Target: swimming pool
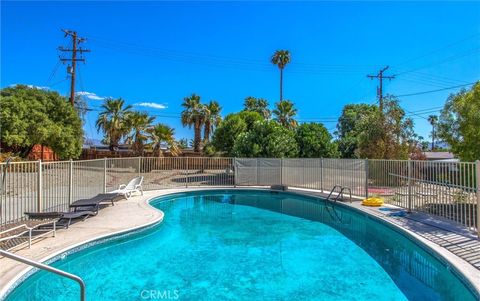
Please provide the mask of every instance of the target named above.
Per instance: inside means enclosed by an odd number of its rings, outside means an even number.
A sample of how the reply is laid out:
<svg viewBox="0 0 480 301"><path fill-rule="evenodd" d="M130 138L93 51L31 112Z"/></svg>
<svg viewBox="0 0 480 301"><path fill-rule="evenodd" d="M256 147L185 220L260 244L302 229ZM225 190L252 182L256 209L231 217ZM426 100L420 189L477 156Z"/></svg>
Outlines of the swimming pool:
<svg viewBox="0 0 480 301"><path fill-rule="evenodd" d="M150 203L165 213L164 221L160 225L138 233L87 248L56 261L54 266L83 277L87 286L87 300L348 300L476 300L475 296L455 274L441 262L415 243L386 225L364 214L339 206L326 209L323 200L289 193L247 190L216 190L191 192L171 195L156 199ZM78 287L76 283L39 271L27 279L8 296L6 300L74 300L78 298Z"/></svg>

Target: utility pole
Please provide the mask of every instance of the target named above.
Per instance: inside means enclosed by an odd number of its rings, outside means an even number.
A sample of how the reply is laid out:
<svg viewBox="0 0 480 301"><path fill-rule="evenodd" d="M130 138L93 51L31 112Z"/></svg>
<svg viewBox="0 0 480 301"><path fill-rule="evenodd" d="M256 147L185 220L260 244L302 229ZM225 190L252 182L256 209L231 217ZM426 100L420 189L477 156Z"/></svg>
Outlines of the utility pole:
<svg viewBox="0 0 480 301"><path fill-rule="evenodd" d="M387 66L382 69L381 69L377 75L367 75L367 77L372 79L377 78L379 79L379 85L377 88L377 96L379 100L379 108L380 112L383 112L383 79L388 79L390 80L395 78L395 76L384 76L383 73L390 67L388 66Z"/></svg>
<svg viewBox="0 0 480 301"><path fill-rule="evenodd" d="M61 29L65 33L65 37L69 36L72 40L72 47L71 49L60 47L58 49L63 52L71 52L72 54L71 58L59 58L63 62L71 62L71 67L69 64L67 68L67 74L68 72L71 76L70 97L70 101L73 107L74 106L75 94L75 89L76 67L76 62L85 62L85 59L83 57L77 58L77 53L80 53L81 56L85 52L91 52L87 49L83 49L80 47L78 47L79 44L86 41L86 39L78 37L77 32L69 30Z"/></svg>

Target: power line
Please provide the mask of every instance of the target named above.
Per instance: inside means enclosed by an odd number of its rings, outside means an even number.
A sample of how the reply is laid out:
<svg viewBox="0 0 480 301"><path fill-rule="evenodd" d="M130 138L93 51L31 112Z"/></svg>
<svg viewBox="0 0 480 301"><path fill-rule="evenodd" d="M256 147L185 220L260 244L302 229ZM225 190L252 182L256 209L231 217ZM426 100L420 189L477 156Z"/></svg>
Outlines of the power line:
<svg viewBox="0 0 480 301"><path fill-rule="evenodd" d="M68 76L67 78L65 78L56 82L53 83L49 85L50 88L55 86L68 80Z"/></svg>
<svg viewBox="0 0 480 301"><path fill-rule="evenodd" d="M424 119L428 120L428 118L422 115L426 114L430 115L430 114L439 112L440 110L440 109L429 111L424 112L422 113L418 113L418 114L413 111L408 111L410 110L402 109L409 114L407 117L413 115L421 118Z"/></svg>
<svg viewBox="0 0 480 301"><path fill-rule="evenodd" d="M427 74L421 73L417 71L401 76L401 79L406 80L416 81L419 83L429 85L436 86L441 88L454 85L465 84L469 82L467 81L463 81L450 79L446 79L439 77L431 76Z"/></svg>
<svg viewBox="0 0 480 301"><path fill-rule="evenodd" d="M158 59L182 62L190 64L206 64L210 67L228 68L267 71L272 71L272 64L268 63L268 60L263 60L247 58L238 58L198 53L169 50L149 46L141 45L119 41L108 40L93 36L89 36L89 40L99 44L97 46L112 50L125 52L138 55L153 57ZM289 66L289 73L304 74L359 73L364 73L368 68L377 67L375 66L351 65L341 64L337 64L333 65L292 62Z"/></svg>
<svg viewBox="0 0 480 301"><path fill-rule="evenodd" d="M423 119L428 120L428 117L426 117L420 114L417 114L413 112L409 111L405 109L403 110L409 114L407 117L410 116L416 116ZM440 111L441 110L434 110L434 111L422 113L422 114L426 114L431 115L432 113L436 113Z"/></svg>
<svg viewBox="0 0 480 301"><path fill-rule="evenodd" d="M45 86L49 86L48 85L50 82L54 77L57 71L61 64L61 62L59 61L57 61L56 64L52 70L46 82L45 81Z"/></svg>
<svg viewBox="0 0 480 301"><path fill-rule="evenodd" d="M442 108L444 107L442 106L438 106L434 107L426 108L424 109L414 110L411 112L418 113L422 114L428 112L437 110L435 111L437 111Z"/></svg>
<svg viewBox="0 0 480 301"><path fill-rule="evenodd" d="M416 76L421 77L441 82L441 81L450 83L451 84L462 84L467 83L467 81L455 79L436 74L435 75L419 71L411 72Z"/></svg>
<svg viewBox="0 0 480 301"><path fill-rule="evenodd" d="M453 86L439 89L426 91L412 93L406 94L396 95L394 96L400 97L404 97L418 95L426 94L431 93L443 91L453 89L471 85L475 84L477 82L471 82L473 83L469 83L461 85Z"/></svg>
<svg viewBox="0 0 480 301"><path fill-rule="evenodd" d="M244 58L238 58L223 56L201 53L197 53L173 50L169 50L156 47L142 45L120 41L109 40L102 38L93 36L89 36L89 40L92 41L106 44L115 47L116 44L123 46L119 49L125 49L129 47L132 49L153 51L170 58L189 58L187 59L197 58L209 60L215 60L223 62L233 62L245 64L262 65L270 67L272 66L268 61L256 59ZM363 69L375 67L375 66L356 65L336 64L337 65L329 64L321 64L301 63L295 62L296 66L301 66L309 68L313 67L328 68L339 68L346 69L359 68Z"/></svg>
<svg viewBox="0 0 480 301"><path fill-rule="evenodd" d="M435 49L426 53L405 61L396 65L393 66L396 67L418 60L418 59L426 57L432 54L451 47L458 44L471 39L480 35L480 33L477 33L466 37L462 39L446 45L440 48Z"/></svg>
<svg viewBox="0 0 480 301"><path fill-rule="evenodd" d="M414 68L413 69L397 73L395 76L399 76L408 73L427 68L432 66L444 64L444 63L456 60L463 57L473 54L479 51L480 47L476 47L476 48L469 49L469 50L460 54L454 55L446 58L442 60L425 65L420 67Z"/></svg>
<svg viewBox="0 0 480 301"><path fill-rule="evenodd" d="M402 81L404 81L421 85L432 86L430 87L440 88L444 88L453 84L446 85L428 81L421 80L414 78L402 78Z"/></svg>

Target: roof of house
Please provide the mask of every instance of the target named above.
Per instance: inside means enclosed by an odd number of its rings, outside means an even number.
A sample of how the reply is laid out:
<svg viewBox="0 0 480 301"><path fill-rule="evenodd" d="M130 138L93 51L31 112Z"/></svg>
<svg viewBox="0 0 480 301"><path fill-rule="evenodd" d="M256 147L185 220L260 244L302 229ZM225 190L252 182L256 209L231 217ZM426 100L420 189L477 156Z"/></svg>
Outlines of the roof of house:
<svg viewBox="0 0 480 301"><path fill-rule="evenodd" d="M449 152L424 152L424 154L428 161L429 160L446 160L455 159L455 157L453 153Z"/></svg>

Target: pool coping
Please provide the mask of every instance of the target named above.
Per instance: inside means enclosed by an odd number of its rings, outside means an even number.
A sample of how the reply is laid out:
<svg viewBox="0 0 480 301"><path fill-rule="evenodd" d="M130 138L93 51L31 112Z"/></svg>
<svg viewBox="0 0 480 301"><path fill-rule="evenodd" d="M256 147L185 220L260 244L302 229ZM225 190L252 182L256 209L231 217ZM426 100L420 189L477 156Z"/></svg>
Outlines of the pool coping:
<svg viewBox="0 0 480 301"><path fill-rule="evenodd" d="M35 260L40 262L49 263L56 261L66 254L71 254L94 245L103 243L110 240L119 238L139 232L151 227L155 226L163 221L164 215L162 211L153 207L150 203L159 197L165 196L177 193L183 193L191 191L234 190L248 190L273 191L267 187L242 187L223 186L219 187L202 187L172 188L145 192L147 195L138 200L138 204L146 205L145 209L153 210L158 216L154 219L142 224L92 237L86 240L82 240ZM370 216L392 228L392 230L399 232L407 238L412 240L430 254L439 260L444 264L452 266L457 277L459 277L477 296L480 296L480 271L466 261L444 248L412 231L394 223L385 216L377 214L365 207L358 206L358 202L350 203L337 202L339 205L344 206L353 210ZM30 266L26 266L21 271L14 276L0 281L4 285L0 289L0 301L5 299L13 290L27 278L37 270ZM281 192L302 195L317 198L326 198L326 192L313 190L299 189L289 189L286 191L278 191ZM0 258L0 264L5 258ZM36 248L34 243L31 248ZM18 265L24 265L19 262ZM88 218L85 223L89 221Z"/></svg>

